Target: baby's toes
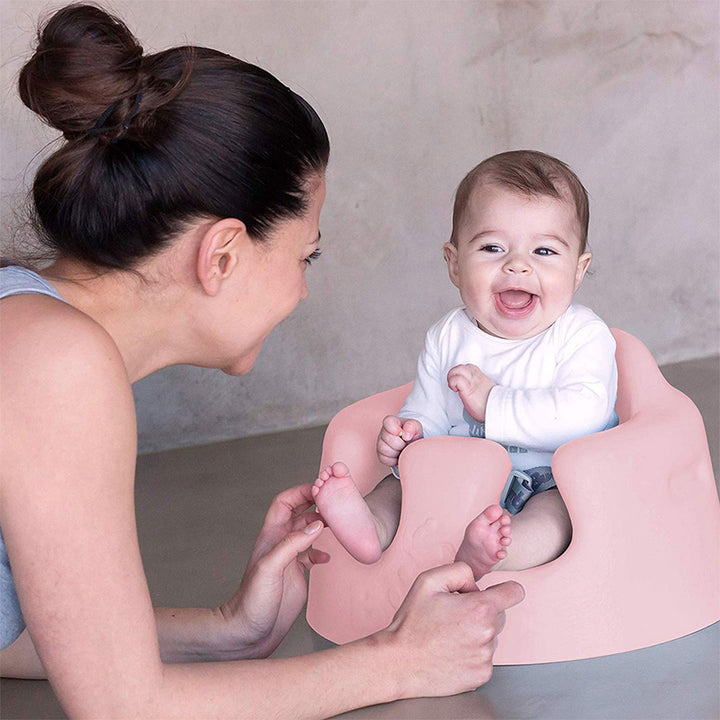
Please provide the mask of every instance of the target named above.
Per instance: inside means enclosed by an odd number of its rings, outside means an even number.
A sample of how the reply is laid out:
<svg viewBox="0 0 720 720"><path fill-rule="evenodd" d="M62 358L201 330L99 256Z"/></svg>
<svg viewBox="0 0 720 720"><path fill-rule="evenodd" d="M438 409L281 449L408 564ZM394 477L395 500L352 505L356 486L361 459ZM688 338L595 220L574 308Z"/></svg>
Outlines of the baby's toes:
<svg viewBox="0 0 720 720"><path fill-rule="evenodd" d="M489 524L500 521L501 522L504 516L502 508L496 504L488 507L481 513L481 517Z"/></svg>
<svg viewBox="0 0 720 720"><path fill-rule="evenodd" d="M336 462L328 470L336 477L344 477L350 474L349 468L342 462Z"/></svg>

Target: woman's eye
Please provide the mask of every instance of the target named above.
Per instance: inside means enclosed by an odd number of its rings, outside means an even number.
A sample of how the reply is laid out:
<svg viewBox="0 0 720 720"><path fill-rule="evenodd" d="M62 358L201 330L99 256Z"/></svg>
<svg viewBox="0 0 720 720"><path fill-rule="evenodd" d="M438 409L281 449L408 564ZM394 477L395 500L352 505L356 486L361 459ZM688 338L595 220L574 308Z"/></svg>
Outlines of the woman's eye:
<svg viewBox="0 0 720 720"><path fill-rule="evenodd" d="M308 266L312 264L313 261L318 259L321 255L321 250L316 248L309 256L304 259L304 263Z"/></svg>
<svg viewBox="0 0 720 720"><path fill-rule="evenodd" d="M481 247L480 250L483 251L487 252L494 253L502 252L502 248L500 246L492 244L488 244Z"/></svg>
<svg viewBox="0 0 720 720"><path fill-rule="evenodd" d="M557 254L555 251L549 248L544 247L540 247L535 250L535 253L542 256L548 256Z"/></svg>

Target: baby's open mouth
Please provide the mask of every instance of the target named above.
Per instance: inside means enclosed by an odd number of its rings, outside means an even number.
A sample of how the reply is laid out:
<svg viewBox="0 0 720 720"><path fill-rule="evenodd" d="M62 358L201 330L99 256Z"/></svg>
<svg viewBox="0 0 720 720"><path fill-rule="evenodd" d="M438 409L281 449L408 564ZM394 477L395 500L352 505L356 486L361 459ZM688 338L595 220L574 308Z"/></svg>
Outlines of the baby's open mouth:
<svg viewBox="0 0 720 720"><path fill-rule="evenodd" d="M524 317L532 312L537 302L538 296L529 292L521 290L507 290L495 294L497 308L503 314L510 317Z"/></svg>

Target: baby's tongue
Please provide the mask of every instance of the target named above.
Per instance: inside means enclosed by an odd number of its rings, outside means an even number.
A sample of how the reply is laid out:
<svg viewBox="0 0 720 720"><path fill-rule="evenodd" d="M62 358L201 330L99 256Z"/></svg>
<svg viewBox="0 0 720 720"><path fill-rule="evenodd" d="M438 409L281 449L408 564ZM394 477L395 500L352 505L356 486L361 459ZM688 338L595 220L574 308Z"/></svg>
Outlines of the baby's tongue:
<svg viewBox="0 0 720 720"><path fill-rule="evenodd" d="M511 308L520 308L529 304L532 299L532 294L519 290L508 290L500 293L500 299L505 306Z"/></svg>

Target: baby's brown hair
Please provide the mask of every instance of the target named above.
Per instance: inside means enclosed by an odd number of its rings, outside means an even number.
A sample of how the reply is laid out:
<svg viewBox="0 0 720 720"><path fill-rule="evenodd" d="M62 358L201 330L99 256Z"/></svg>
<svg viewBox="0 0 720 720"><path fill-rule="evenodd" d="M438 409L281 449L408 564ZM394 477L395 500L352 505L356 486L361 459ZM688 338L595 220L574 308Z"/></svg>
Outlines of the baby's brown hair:
<svg viewBox="0 0 720 720"><path fill-rule="evenodd" d="M457 246L457 233L472 192L481 183L493 184L533 196L547 196L563 200L567 198L567 192L574 203L580 234L580 255L586 250L589 219L589 205L587 191L573 171L563 162L551 156L537 151L520 150L501 153L484 160L469 172L461 182L456 192L453 213L453 226L450 241Z"/></svg>

